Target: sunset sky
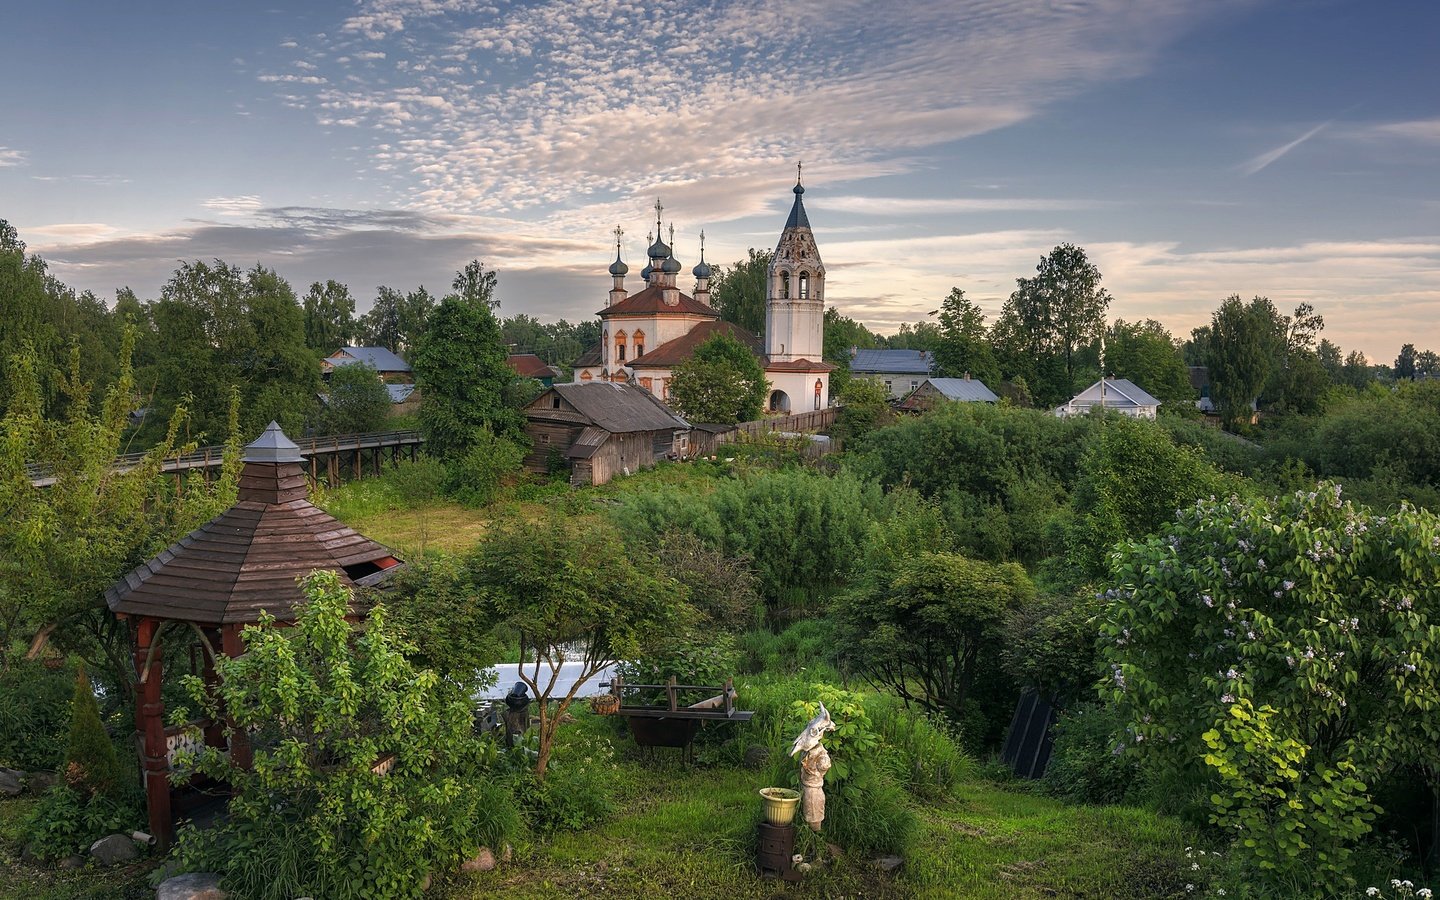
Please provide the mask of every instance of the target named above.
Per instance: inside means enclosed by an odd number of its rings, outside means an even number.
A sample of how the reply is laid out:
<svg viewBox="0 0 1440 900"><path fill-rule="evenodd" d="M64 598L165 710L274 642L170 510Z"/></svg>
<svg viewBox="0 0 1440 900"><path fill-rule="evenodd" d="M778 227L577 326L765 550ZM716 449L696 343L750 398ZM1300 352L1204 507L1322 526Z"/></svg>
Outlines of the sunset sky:
<svg viewBox="0 0 1440 900"><path fill-rule="evenodd" d="M1057 242L1084 246L1114 297L1111 317L1159 319L1184 336L1228 294L1267 295L1284 309L1309 300L1326 318L1329 339L1388 363L1404 341L1440 350L1440 3L1412 0L1190 0L907 0L715 0L696 2L429 0L232 4L201 2L93 3L61 0L7 10L0 45L10 84L0 98L0 212L64 282L110 299L121 285L152 298L181 258L273 266L302 293L312 279L340 279L367 309L379 284L444 293L454 270L473 257L500 271L501 314L583 319L605 305L614 226L625 229L625 256L638 271L657 196L676 226L676 254L689 272L704 228L709 262L724 265L775 242L790 202L796 160L804 160L807 207L827 269L828 302L883 333L924 317L956 285L993 316L1014 285Z"/></svg>

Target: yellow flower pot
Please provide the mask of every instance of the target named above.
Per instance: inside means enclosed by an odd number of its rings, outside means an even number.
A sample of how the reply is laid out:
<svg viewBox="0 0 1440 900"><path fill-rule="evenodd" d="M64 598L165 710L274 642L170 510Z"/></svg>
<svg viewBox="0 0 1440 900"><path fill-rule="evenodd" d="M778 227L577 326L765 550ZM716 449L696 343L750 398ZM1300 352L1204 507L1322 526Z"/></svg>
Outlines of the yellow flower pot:
<svg viewBox="0 0 1440 900"><path fill-rule="evenodd" d="M770 825L785 826L792 824L801 796L796 790L775 787L770 787L759 790L763 803L766 820Z"/></svg>

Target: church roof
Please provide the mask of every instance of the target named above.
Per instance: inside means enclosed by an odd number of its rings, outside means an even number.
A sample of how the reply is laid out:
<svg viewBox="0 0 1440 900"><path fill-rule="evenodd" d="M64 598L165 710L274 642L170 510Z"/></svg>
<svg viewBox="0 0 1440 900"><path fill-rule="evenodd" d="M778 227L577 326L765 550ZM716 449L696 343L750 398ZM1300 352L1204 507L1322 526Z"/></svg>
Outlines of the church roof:
<svg viewBox="0 0 1440 900"><path fill-rule="evenodd" d="M691 358L698 347L713 336L723 334L731 336L747 347L758 357L762 356L763 343L759 337L733 323L721 321L699 323L686 334L661 344L626 364L631 368L670 368Z"/></svg>
<svg viewBox="0 0 1440 900"><path fill-rule="evenodd" d="M598 314L603 318L628 315L648 315L656 313L683 313L719 319L719 315L713 308L678 290L678 303L672 306L665 303L663 298L666 288L652 284L625 299L602 310Z"/></svg>
<svg viewBox="0 0 1440 900"><path fill-rule="evenodd" d="M833 371L837 367L830 363L822 361L814 361L803 358L795 360L766 362L765 367L765 372L807 372L820 373Z"/></svg>
<svg viewBox="0 0 1440 900"><path fill-rule="evenodd" d="M785 226L786 229L799 227L808 229L811 227L803 204L802 198L804 187L798 184L793 189L795 199Z"/></svg>

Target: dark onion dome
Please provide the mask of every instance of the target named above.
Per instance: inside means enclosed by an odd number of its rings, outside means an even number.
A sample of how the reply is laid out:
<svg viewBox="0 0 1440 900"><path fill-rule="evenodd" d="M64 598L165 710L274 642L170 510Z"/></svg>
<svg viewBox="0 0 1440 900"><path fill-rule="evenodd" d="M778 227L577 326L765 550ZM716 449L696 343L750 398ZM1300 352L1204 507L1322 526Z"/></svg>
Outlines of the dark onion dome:
<svg viewBox="0 0 1440 900"><path fill-rule="evenodd" d="M609 274L618 277L628 274L628 265L621 260L617 253L617 259L609 266Z"/></svg>
<svg viewBox="0 0 1440 900"><path fill-rule="evenodd" d="M796 195L803 195L805 190L802 184L797 183L792 190Z"/></svg>
<svg viewBox="0 0 1440 900"><path fill-rule="evenodd" d="M707 279L712 277L712 269L702 258L701 262L693 269L693 276L698 279Z"/></svg>
<svg viewBox="0 0 1440 900"><path fill-rule="evenodd" d="M680 272L682 268L681 264L672 256L664 260L661 266L661 272L668 274L676 274Z"/></svg>
<svg viewBox="0 0 1440 900"><path fill-rule="evenodd" d="M642 280L648 282L649 279L654 269L650 265L646 265L641 271L640 276Z"/></svg>
<svg viewBox="0 0 1440 900"><path fill-rule="evenodd" d="M657 238L654 244L651 245L648 251L649 258L654 259L665 259L671 256L671 249L662 239Z"/></svg>

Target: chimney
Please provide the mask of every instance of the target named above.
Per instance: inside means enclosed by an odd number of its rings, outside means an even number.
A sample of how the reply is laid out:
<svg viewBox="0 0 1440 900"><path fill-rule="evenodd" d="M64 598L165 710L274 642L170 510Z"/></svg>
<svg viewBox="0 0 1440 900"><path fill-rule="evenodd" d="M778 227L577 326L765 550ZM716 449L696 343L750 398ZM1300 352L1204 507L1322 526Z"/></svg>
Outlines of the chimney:
<svg viewBox="0 0 1440 900"><path fill-rule="evenodd" d="M964 380L968 382L969 381L971 380L971 375L967 370L964 374Z"/></svg>
<svg viewBox="0 0 1440 900"><path fill-rule="evenodd" d="M850 355L852 359L856 357L858 353L858 347L854 345L850 349Z"/></svg>

